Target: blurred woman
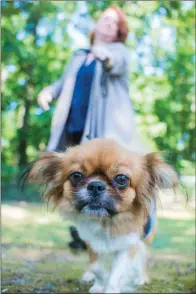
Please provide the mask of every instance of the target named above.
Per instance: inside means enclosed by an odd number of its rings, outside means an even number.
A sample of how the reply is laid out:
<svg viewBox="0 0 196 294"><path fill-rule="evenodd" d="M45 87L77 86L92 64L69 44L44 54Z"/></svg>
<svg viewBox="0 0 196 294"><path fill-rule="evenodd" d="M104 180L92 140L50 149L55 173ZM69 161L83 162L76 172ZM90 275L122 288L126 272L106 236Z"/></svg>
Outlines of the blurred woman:
<svg viewBox="0 0 196 294"><path fill-rule="evenodd" d="M130 149L139 151L141 148L136 131L133 111L129 95L129 52L124 43L125 43L128 33L128 28L125 15L119 7L111 6L102 13L93 31L90 36L91 45L88 50L81 49L76 51L73 55L63 74L59 80L53 84L43 89L38 96L38 102L45 110L49 110L49 104L53 99L58 97L56 108L53 116L50 140L47 147L47 151L64 151L66 146L78 144L87 140L98 137L105 138L114 138ZM73 240L69 245L73 248L85 248L85 244L79 237L76 229L72 226L70 229Z"/></svg>
<svg viewBox="0 0 196 294"><path fill-rule="evenodd" d="M136 129L132 107L129 95L129 52L124 43L125 43L128 33L128 28L125 15L119 7L115 6L111 6L102 13L93 31L90 36L91 45L88 50L82 49L78 50L74 53L63 74L59 80L53 84L43 89L38 96L38 102L45 110L49 110L49 104L53 99L58 98L56 108L53 116L50 139L47 147L47 151L64 151L67 145L74 145L96 137L109 138L114 138L124 145L132 149L136 149L140 148L137 138Z"/></svg>

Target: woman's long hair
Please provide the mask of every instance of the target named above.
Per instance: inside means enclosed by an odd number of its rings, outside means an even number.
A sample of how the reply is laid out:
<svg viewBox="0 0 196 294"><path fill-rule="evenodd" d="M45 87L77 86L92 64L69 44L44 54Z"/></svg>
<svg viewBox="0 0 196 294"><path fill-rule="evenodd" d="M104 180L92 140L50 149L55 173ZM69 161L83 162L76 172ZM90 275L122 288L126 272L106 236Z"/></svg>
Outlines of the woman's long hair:
<svg viewBox="0 0 196 294"><path fill-rule="evenodd" d="M125 43L129 31L128 27L126 14L122 11L122 9L117 6L113 5L113 6L108 7L103 13L108 10L114 10L117 14L119 19L118 24L118 32L117 37L115 41L116 42L118 42ZM95 36L95 30L93 30L90 34L90 40L91 46L94 42Z"/></svg>

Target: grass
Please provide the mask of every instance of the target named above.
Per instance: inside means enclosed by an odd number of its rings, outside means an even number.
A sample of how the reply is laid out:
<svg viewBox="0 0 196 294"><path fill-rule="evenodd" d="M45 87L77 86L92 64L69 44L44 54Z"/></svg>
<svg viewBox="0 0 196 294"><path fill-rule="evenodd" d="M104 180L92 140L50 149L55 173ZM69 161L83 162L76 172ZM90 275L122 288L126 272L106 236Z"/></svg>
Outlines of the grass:
<svg viewBox="0 0 196 294"><path fill-rule="evenodd" d="M90 285L80 283L79 280L88 262L88 258L86 252L81 252L77 253L69 251L68 244L70 238L68 229L71 223L62 221L57 212L47 211L46 205L20 202L14 203L3 203L2 209L2 293L87 293ZM147 285L138 289L138 293L195 293L195 227L194 216L190 211L177 209L173 210L166 208L166 215L159 213L159 229L156 237L152 245L149 267L151 282Z"/></svg>

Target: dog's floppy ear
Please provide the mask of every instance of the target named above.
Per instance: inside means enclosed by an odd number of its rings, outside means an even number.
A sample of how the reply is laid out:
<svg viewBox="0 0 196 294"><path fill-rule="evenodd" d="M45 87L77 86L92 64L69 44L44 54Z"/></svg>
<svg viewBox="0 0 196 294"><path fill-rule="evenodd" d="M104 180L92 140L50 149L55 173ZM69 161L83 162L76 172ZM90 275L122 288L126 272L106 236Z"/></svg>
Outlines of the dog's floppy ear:
<svg viewBox="0 0 196 294"><path fill-rule="evenodd" d="M177 174L172 167L168 164L162 159L160 154L156 153L150 153L146 155L145 156L145 161L147 170L149 177L150 185L154 187L157 187L161 189L173 188L174 187L178 184L178 178Z"/></svg>
<svg viewBox="0 0 196 294"><path fill-rule="evenodd" d="M54 152L46 152L41 155L39 159L29 164L25 170L21 175L19 181L20 186L22 187L30 180L36 181L38 183L47 185L52 183L54 185L59 182L62 177L62 154Z"/></svg>

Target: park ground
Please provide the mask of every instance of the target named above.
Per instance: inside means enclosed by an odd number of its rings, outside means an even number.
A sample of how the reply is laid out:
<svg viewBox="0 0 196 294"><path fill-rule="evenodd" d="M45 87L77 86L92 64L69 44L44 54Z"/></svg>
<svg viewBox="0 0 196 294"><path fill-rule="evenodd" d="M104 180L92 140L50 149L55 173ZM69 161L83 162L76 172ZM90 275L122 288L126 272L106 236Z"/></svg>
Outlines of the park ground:
<svg viewBox="0 0 196 294"><path fill-rule="evenodd" d="M88 263L88 258L86 252L74 252L69 250L68 245L70 238L68 229L71 223L62 221L57 212L52 210L50 206L47 210L46 204L41 203L11 202L6 202L2 204L2 293L87 293L91 284L80 284L80 278L84 270ZM162 206L159 205L159 221L158 232L150 250L149 269L151 280L150 284L144 286L138 289L138 293L195 293L195 232L194 209L193 205L185 204L184 202L170 195L163 195L162 193L161 198Z"/></svg>

